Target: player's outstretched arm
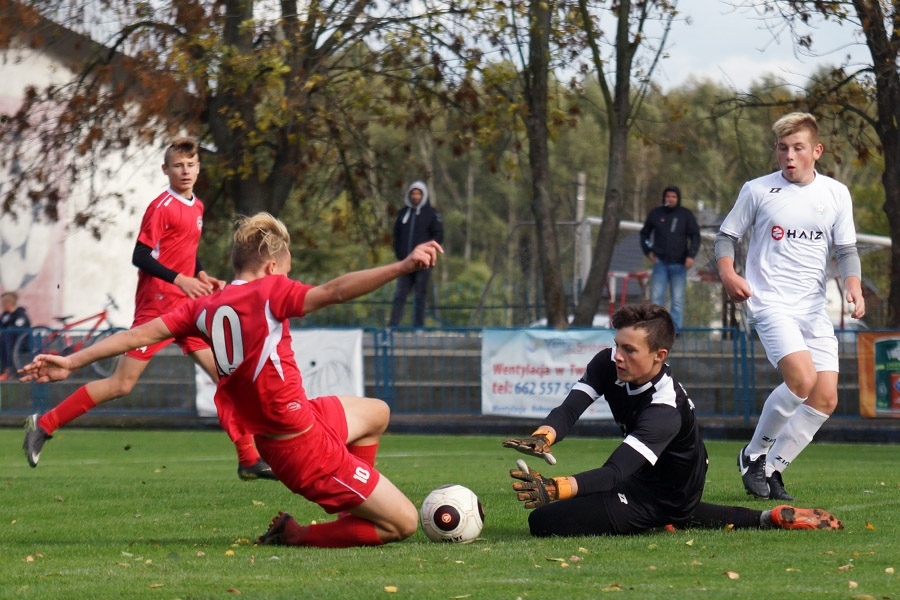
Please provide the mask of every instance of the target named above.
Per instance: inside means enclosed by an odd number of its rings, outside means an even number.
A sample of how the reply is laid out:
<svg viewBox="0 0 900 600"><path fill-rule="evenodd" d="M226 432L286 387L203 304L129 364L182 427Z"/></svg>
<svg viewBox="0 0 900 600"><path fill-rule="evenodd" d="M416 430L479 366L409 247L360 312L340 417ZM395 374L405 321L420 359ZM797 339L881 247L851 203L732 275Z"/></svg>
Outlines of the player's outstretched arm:
<svg viewBox="0 0 900 600"><path fill-rule="evenodd" d="M437 260L437 255L443 253L441 246L434 240L419 245L403 260L387 265L345 274L309 290L305 296L303 311L307 314L331 305L347 302L377 289L403 275L434 266Z"/></svg>
<svg viewBox="0 0 900 600"><path fill-rule="evenodd" d="M511 438L502 442L503 447L512 448L522 453L537 457L542 458L550 465L555 465L557 461L551 450L551 446L556 438L556 431L551 427L544 426L538 429L531 434L531 436L524 438Z"/></svg>
<svg viewBox="0 0 900 600"><path fill-rule="evenodd" d="M45 383L65 379L71 372L104 358L115 356L136 348L149 345L171 337L172 333L159 317L149 322L132 329L119 332L68 356L41 354L18 372L23 376L19 379L24 382Z"/></svg>

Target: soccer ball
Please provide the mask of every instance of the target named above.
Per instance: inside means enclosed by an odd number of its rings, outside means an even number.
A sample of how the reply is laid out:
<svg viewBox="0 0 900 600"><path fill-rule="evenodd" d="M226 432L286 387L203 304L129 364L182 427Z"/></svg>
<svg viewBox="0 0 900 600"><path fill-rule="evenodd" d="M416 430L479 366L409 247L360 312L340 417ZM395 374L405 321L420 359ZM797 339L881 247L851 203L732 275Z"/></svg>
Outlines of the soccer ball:
<svg viewBox="0 0 900 600"><path fill-rule="evenodd" d="M423 530L429 539L436 542L469 543L475 540L482 530L484 519L483 508L477 496L466 487L455 484L448 484L434 490L424 499L420 512L421 521Z"/></svg>

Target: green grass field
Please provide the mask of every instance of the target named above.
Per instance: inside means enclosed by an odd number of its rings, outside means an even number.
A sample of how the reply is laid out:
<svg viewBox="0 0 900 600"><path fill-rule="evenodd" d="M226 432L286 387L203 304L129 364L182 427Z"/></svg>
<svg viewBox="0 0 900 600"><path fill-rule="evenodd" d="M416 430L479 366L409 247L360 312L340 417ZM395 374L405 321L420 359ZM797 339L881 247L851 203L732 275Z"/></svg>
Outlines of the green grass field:
<svg viewBox="0 0 900 600"><path fill-rule="evenodd" d="M507 472L521 454L500 447L500 440L492 437L388 435L384 438L376 466L418 505L431 489L445 483L460 483L476 491L485 506L486 523L480 540L468 545L431 544L421 531L405 542L380 547L333 550L253 546L278 510L286 510L302 521L329 518L318 508L271 481L242 482L236 477L236 459L226 435L218 432L171 432L69 429L60 430L44 448L39 468L29 468L20 449L22 430L0 429L2 477L0 501L0 598L70 599L75 598L324 598L509 599L562 600L603 597L606 592L637 598L874 598L900 598L900 449L894 446L816 444L807 449L787 473L786 488L801 499L796 505L825 507L844 521L845 531L684 531L619 538L532 539L527 532L527 512L514 500ZM767 508L777 503L750 499L743 491L735 464L739 442L709 442L711 463L705 501ZM556 447L559 464L553 468L530 461L547 475L565 475L600 465L618 440L570 439Z"/></svg>

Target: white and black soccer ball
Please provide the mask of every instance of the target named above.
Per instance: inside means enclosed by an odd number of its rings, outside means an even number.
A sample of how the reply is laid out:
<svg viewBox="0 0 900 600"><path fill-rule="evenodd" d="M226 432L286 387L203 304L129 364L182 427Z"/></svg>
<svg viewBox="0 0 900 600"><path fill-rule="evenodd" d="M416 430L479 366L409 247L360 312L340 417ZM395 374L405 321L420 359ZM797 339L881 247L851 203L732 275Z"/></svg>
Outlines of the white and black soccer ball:
<svg viewBox="0 0 900 600"><path fill-rule="evenodd" d="M484 510L478 498L469 488L455 484L448 484L433 490L423 501L420 513L422 528L429 539L436 542L469 543L475 540L482 530L484 521Z"/></svg>

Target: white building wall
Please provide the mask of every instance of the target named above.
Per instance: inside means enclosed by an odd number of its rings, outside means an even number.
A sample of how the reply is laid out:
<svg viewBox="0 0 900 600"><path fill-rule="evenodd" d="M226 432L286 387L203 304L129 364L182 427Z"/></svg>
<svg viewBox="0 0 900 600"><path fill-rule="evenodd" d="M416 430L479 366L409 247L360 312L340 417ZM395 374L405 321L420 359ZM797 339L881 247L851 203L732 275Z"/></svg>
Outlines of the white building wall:
<svg viewBox="0 0 900 600"><path fill-rule="evenodd" d="M81 182L65 199L60 223L52 224L31 210L27 199L19 197L16 202L17 219L7 214L0 217L0 289L19 291L21 304L27 308L34 324L59 325L52 318L58 315L72 315L78 318L99 312L110 294L120 308L109 316L116 326L129 327L133 316L137 271L130 261L144 209L168 184L161 170L162 149L144 148L123 155L104 158L95 171L99 174L110 170L114 175L108 178L98 175ZM28 85L44 89L49 83L66 81L72 74L48 55L28 49L9 53L0 67L0 78L4 83L0 93L0 111L10 114L17 109ZM90 232L72 225L75 215L86 206L91 195L106 195L111 192L120 192L123 200L106 202L98 211L103 220L100 240L96 240ZM0 186L7 176L5 171L0 179Z"/></svg>

